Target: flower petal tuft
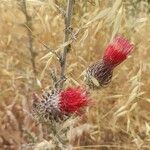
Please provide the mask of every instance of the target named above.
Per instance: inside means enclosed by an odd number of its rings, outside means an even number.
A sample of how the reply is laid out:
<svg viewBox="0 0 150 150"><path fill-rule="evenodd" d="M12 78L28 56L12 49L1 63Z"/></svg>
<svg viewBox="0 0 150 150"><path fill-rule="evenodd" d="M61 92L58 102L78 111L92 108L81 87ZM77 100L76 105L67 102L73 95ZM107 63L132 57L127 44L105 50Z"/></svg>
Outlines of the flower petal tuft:
<svg viewBox="0 0 150 150"><path fill-rule="evenodd" d="M134 47L135 46L128 41L128 40L123 37L119 35L120 36L116 36L113 41L113 42L108 45L105 51L103 58L104 62L109 65L113 67L117 66L118 65L126 59L127 57L132 51Z"/></svg>
<svg viewBox="0 0 150 150"><path fill-rule="evenodd" d="M60 108L61 110L66 113L79 113L82 108L88 105L88 104L90 100L88 97L87 91L84 89L80 87L74 87L76 88L71 87L66 89L62 91L61 90L60 97L60 102L59 100Z"/></svg>

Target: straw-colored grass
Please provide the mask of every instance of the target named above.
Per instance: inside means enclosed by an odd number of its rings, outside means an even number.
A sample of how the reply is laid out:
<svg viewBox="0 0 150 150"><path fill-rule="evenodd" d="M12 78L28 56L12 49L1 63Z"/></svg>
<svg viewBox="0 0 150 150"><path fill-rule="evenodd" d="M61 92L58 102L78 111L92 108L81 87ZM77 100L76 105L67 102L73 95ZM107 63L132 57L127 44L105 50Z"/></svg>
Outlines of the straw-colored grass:
<svg viewBox="0 0 150 150"><path fill-rule="evenodd" d="M85 114L75 125L71 125L68 134L70 149L88 149L111 150L150 150L150 58L150 19L149 15L150 7L149 1L143 0L128 1L116 0L107 1L97 0L90 0L86 1L78 0L74 5L72 25L74 34L77 33L73 39L71 50L67 57L67 68L66 72L67 80L64 86L74 86L83 85L84 71L89 64L96 61L101 58L104 49L115 34L119 33L125 36L135 44L135 49L131 56L123 63L115 69L112 81L108 87L100 90L91 91L91 96L95 101L94 105L88 108ZM66 1L57 1L59 8L56 5L54 0L27 0L28 8L28 12L32 17L32 21L33 27L32 32L34 41L33 48L36 54L35 62L37 71L36 85L34 84L34 76L31 61L31 55L28 46L28 40L27 29L24 25L25 21L25 17L16 0L1 0L0 5L0 150L24 150L28 149L45 150L46 145L50 149L56 149L55 144L47 140L49 136L46 131L42 130L41 125L36 124L31 118L30 113L30 105L32 101L32 92L35 91L40 94L42 90L52 85L48 69L53 68L59 70L59 63L54 55L41 44L44 43L54 50L58 51L62 51L65 44L63 43L64 37L64 20L61 13L61 9L66 9Z"/></svg>

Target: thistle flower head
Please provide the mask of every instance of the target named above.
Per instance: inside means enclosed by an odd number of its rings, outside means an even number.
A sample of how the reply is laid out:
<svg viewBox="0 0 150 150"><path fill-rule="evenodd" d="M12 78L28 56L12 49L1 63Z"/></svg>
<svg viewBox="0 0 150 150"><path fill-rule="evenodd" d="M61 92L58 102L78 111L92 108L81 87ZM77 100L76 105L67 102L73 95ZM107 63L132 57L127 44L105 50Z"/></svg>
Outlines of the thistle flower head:
<svg viewBox="0 0 150 150"><path fill-rule="evenodd" d="M66 113L74 113L78 112L76 113L80 112L80 110L84 107L88 105L89 101L88 94L87 96L87 91L84 89L80 87L75 87L77 88L68 88L65 90L61 91L60 96L60 100L59 102L61 111L65 112Z"/></svg>
<svg viewBox="0 0 150 150"><path fill-rule="evenodd" d="M120 36L116 36L113 40L107 47L104 53L103 59L106 64L111 66L114 67L118 65L126 59L129 54L130 54L133 49L134 45L129 42L128 40L123 37L119 35Z"/></svg>
<svg viewBox="0 0 150 150"><path fill-rule="evenodd" d="M107 85L111 80L113 72L114 67L115 67L125 60L127 57L131 52L134 46L126 39L121 36L116 36L113 41L107 47L104 53L104 54L103 58L99 61L89 66L86 72L86 83L89 87L94 89L98 89Z"/></svg>
<svg viewBox="0 0 150 150"><path fill-rule="evenodd" d="M41 99L38 95L34 94L33 97L34 101L33 102L33 116L37 118L39 120L53 120L57 121L62 120L68 116L72 115L70 114L78 113L86 106L87 106L90 100L88 97L86 90L80 87L76 87L74 88L70 87L61 91L56 91L50 92L52 91L47 91L43 93Z"/></svg>

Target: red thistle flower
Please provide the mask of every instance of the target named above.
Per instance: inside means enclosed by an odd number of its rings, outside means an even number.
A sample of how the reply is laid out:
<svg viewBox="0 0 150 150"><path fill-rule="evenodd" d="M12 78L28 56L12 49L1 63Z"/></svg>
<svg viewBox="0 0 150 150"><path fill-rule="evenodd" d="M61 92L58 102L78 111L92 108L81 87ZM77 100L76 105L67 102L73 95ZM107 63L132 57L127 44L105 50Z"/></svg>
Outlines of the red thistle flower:
<svg viewBox="0 0 150 150"><path fill-rule="evenodd" d="M104 53L103 59L105 64L110 66L113 67L114 67L118 65L126 59L129 54L130 54L133 49L134 45L129 42L128 40L121 36L116 36L113 41L113 42L108 45Z"/></svg>
<svg viewBox="0 0 150 150"><path fill-rule="evenodd" d="M69 116L74 113L80 113L81 110L86 106L87 106L90 100L89 99L86 90L80 87L71 88L71 87L66 89L61 91L62 92L56 91L47 91L42 94L42 97L38 97L38 95L34 94L33 97L34 100L33 105L33 116L40 120L53 120L57 121L62 120L67 116Z"/></svg>
<svg viewBox="0 0 150 150"><path fill-rule="evenodd" d="M91 65L87 70L86 76L86 80L87 86L88 84L90 88L99 88L104 86L108 84L111 80L113 72L113 69L127 58L127 57L131 52L133 49L134 45L132 44L126 39L121 36L116 36L113 40L107 47L105 51L102 59L96 63Z"/></svg>
<svg viewBox="0 0 150 150"><path fill-rule="evenodd" d="M80 112L81 108L82 108L88 105L89 101L89 98L88 98L86 90L80 87L75 87L77 88L67 88L67 89L62 91L60 94L60 108L63 112L67 113L71 113Z"/></svg>

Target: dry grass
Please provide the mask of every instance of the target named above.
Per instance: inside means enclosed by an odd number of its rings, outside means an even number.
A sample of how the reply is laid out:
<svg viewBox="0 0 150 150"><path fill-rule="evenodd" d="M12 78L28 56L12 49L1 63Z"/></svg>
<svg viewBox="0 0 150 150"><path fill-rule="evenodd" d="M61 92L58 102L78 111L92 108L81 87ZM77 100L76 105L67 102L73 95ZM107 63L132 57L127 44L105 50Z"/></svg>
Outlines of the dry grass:
<svg viewBox="0 0 150 150"><path fill-rule="evenodd" d="M68 136L72 149L126 150L150 150L150 77L150 30L149 7L148 1L125 1L120 0L104 1L97 0L89 1L84 1L80 0L75 2L72 27L74 28L74 33L78 32L75 39L72 44L72 49L68 56L67 67L67 80L65 86L74 85L83 85L83 76L85 68L91 63L98 60L101 56L106 45L116 33L121 33L135 43L135 50L130 58L115 70L113 79L110 85L106 88L99 91L91 91L91 97L96 101L94 106L87 109L86 114L73 126L71 126ZM28 11L32 18L34 40L33 47L36 54L35 63L36 61L37 74L36 85L33 84L34 80L34 76L31 61L31 56L28 47L28 41L27 30L24 25L25 21L25 17L18 5L16 0L1 0L0 7L0 150L32 149L43 150L47 146L51 149L56 149L52 143L47 141L43 141L43 139L48 140L49 136L45 130L43 131L41 125L36 124L30 117L30 105L32 101L31 95L33 91L39 91L51 85L49 73L49 68L59 68L59 64L54 55L47 50L40 42L47 44L52 49L59 51L63 50L64 28L64 23L62 15L52 0L28 0ZM66 6L64 0L57 2L62 9ZM36 148L31 148L33 143Z"/></svg>

